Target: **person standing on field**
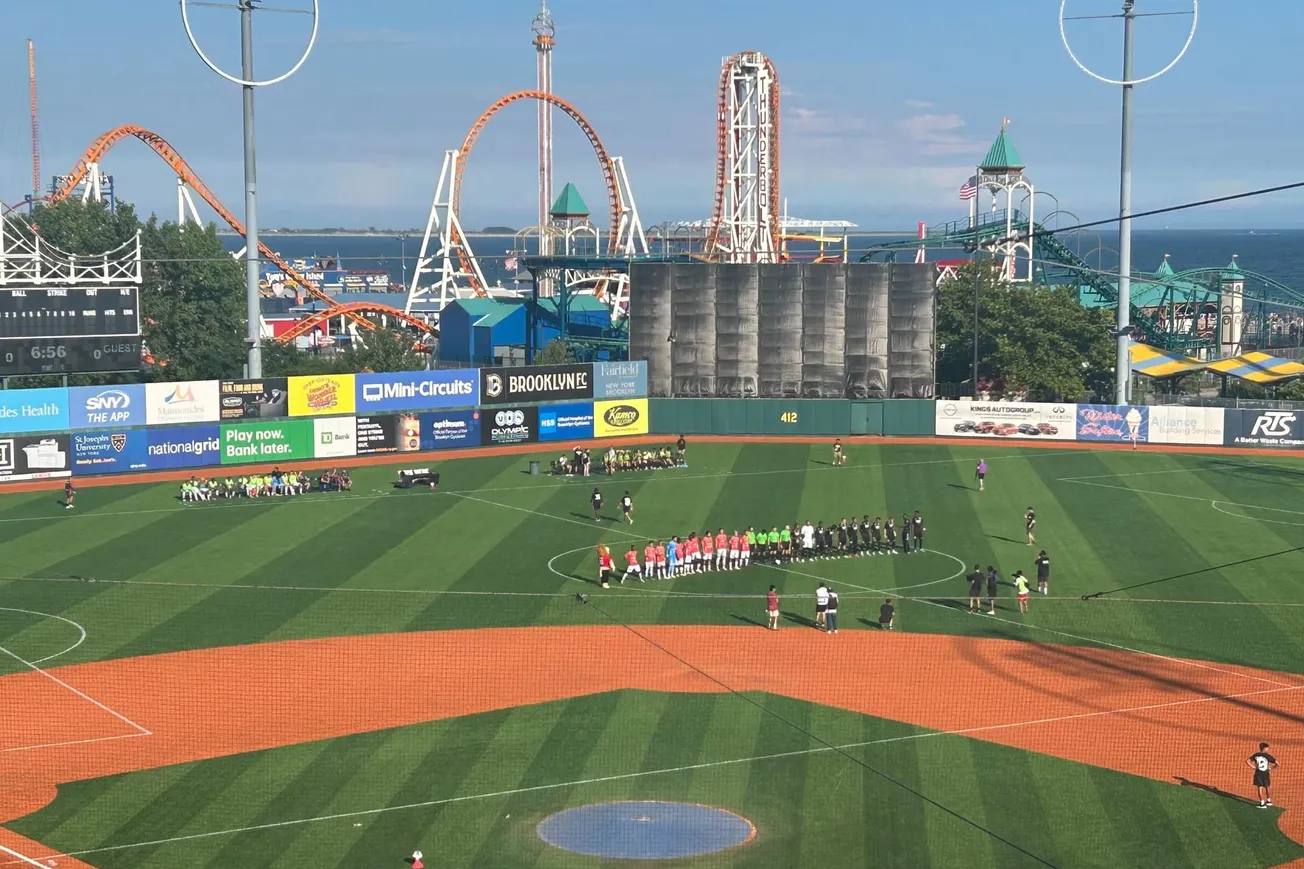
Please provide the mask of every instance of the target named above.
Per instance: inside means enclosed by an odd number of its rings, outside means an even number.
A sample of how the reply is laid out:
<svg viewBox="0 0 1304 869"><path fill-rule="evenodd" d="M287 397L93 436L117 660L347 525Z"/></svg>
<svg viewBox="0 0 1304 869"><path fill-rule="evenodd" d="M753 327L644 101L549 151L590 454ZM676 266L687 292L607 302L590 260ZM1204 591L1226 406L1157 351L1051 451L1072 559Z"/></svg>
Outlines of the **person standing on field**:
<svg viewBox="0 0 1304 869"><path fill-rule="evenodd" d="M1036 518L1034 509L1030 505L1025 512L1025 524L1027 540L1027 545L1031 546L1036 544L1035 530L1036 524Z"/></svg>
<svg viewBox="0 0 1304 869"><path fill-rule="evenodd" d="M985 479L987 471L987 465L984 459L980 459L976 467L975 475L978 485L978 489L980 492L984 491Z"/></svg>
<svg viewBox="0 0 1304 869"><path fill-rule="evenodd" d="M771 585L767 594L767 629L775 631L779 630L779 618L780 614L779 605L779 601L775 585Z"/></svg>
<svg viewBox="0 0 1304 869"><path fill-rule="evenodd" d="M970 583L969 606L970 613L980 613L982 610L982 599L984 583L984 578L980 566L976 563L973 567L973 572L967 577Z"/></svg>
<svg viewBox="0 0 1304 869"><path fill-rule="evenodd" d="M1023 576L1022 571L1016 571L1012 578L1015 586L1018 600L1019 612L1024 614L1028 613L1029 584L1027 578Z"/></svg>
<svg viewBox="0 0 1304 869"><path fill-rule="evenodd" d="M1270 744L1261 741L1258 751L1247 760L1247 764L1254 769L1253 784L1256 789L1256 795L1259 799L1259 808L1266 808L1273 805L1270 790L1271 771L1277 769L1279 765L1273 756L1267 753Z"/></svg>
<svg viewBox="0 0 1304 869"><path fill-rule="evenodd" d="M996 602L998 595L999 578L998 573L994 567L989 565L986 578L987 594L990 608L989 614L996 614Z"/></svg>
<svg viewBox="0 0 1304 869"><path fill-rule="evenodd" d="M838 633L837 613L838 609L838 595L833 589L827 588L828 601L826 612L826 617L827 633L832 634Z"/></svg>
<svg viewBox="0 0 1304 869"><path fill-rule="evenodd" d="M827 621L826 620L829 597L829 593L825 583L821 583L816 591L816 600L815 627L822 630L826 628Z"/></svg>

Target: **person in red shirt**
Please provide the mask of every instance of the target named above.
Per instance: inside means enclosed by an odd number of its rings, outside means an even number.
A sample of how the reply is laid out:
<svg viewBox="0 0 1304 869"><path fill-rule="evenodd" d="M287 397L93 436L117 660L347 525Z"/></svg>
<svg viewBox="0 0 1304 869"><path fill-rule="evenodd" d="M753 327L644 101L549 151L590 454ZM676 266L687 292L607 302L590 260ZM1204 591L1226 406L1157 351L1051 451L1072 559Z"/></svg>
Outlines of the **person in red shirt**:
<svg viewBox="0 0 1304 869"><path fill-rule="evenodd" d="M644 578L652 578L656 576L656 544L650 540L644 550Z"/></svg>
<svg viewBox="0 0 1304 869"><path fill-rule="evenodd" d="M701 569L704 571L709 571L713 569L714 544L714 540L709 532L704 532L701 538L702 555L701 558Z"/></svg>
<svg viewBox="0 0 1304 869"><path fill-rule="evenodd" d="M683 565L683 571L687 574L695 573L695 557L697 546L696 538L694 534L690 534L683 542L681 561Z"/></svg>
<svg viewBox="0 0 1304 869"><path fill-rule="evenodd" d="M746 567L750 562L750 545L745 535L740 536L740 545L739 550L740 554L739 563L739 567Z"/></svg>
<svg viewBox="0 0 1304 869"><path fill-rule="evenodd" d="M730 570L737 570L740 565L740 537L736 529L729 538L728 566Z"/></svg>
<svg viewBox="0 0 1304 869"><path fill-rule="evenodd" d="M779 616L780 616L778 595L775 585L771 585L767 594L767 628L776 632L779 628Z"/></svg>
<svg viewBox="0 0 1304 869"><path fill-rule="evenodd" d="M609 580L612 570L612 558L605 546L599 546L599 574L600 584L602 588L609 588Z"/></svg>
<svg viewBox="0 0 1304 869"><path fill-rule="evenodd" d="M724 529L721 528L715 538L714 546L715 544L716 569L722 571L726 569L729 550L729 541Z"/></svg>
<svg viewBox="0 0 1304 869"><path fill-rule="evenodd" d="M645 581L642 573L642 569L639 563L638 553L636 547L631 545L625 555L627 566L624 573L620 579L621 584L632 575L637 576L641 582Z"/></svg>
<svg viewBox="0 0 1304 869"><path fill-rule="evenodd" d="M667 557L665 545L663 541L658 541L655 548L656 556L656 578L666 578L667 572Z"/></svg>

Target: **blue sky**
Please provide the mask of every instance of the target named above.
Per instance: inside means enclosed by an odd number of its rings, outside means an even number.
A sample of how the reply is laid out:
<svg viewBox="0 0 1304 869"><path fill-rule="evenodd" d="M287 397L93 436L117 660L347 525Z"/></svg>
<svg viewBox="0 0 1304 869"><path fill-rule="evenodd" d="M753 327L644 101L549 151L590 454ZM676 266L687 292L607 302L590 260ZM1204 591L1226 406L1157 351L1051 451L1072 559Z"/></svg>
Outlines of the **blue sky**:
<svg viewBox="0 0 1304 869"><path fill-rule="evenodd" d="M1119 89L1093 81L1073 66L1060 43L1054 0L918 0L894 5L833 0L812 4L758 0L663 0L657 3L551 0L558 28L553 89L585 113L612 153L625 158L644 222L709 217L714 179L716 81L723 55L757 49L774 59L783 85L782 190L793 214L889 229L961 217L966 212L955 194L1006 118L1034 182L1085 219L1107 216L1117 205ZM258 117L262 225L424 225L443 152L456 147L481 111L503 94L533 87L535 58L529 28L538 0L438 3L421 0L322 0L321 42L299 76L259 94ZM43 176L66 172L96 135L121 124L136 123L165 136L236 214L242 213L239 91L204 68L185 40L175 0L44 0L0 5L0 198L13 202L31 185L25 37L36 39L40 81ZM1139 209L1302 179L1297 55L1304 9L1300 0L1205 3L1189 55L1166 77L1137 89L1135 197ZM522 102L506 109L486 128L467 164L462 218L467 226L532 223L536 174L533 107ZM171 218L176 185L166 166L138 142L129 141L105 160L122 197ZM1147 226L1304 227L1303 197L1279 196L1155 221ZM573 180L596 213L603 213L601 176L584 137L560 114L556 121L556 187ZM294 61L307 34L306 16L262 16L256 41L261 73L278 74ZM1180 48L1190 19L1172 16L1139 23L1138 71L1159 69ZM1119 65L1118 22L1073 23L1070 37L1084 62L1110 75ZM237 64L235 11L200 10L195 27L219 61ZM1067 0L1070 15L1116 13L1119 0ZM1141 11L1180 10L1190 0L1138 0ZM311 0L276 0L277 5L306 7Z"/></svg>

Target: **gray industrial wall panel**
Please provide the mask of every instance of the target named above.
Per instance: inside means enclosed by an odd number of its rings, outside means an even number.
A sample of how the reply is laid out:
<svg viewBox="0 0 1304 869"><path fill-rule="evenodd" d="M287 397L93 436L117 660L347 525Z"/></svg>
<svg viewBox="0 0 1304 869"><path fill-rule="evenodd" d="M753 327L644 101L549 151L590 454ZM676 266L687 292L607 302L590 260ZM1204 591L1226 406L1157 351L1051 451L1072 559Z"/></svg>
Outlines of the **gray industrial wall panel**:
<svg viewBox="0 0 1304 869"><path fill-rule="evenodd" d="M889 395L888 352L890 328L889 303L889 274L886 264L852 264L847 266L848 305L847 386L849 397L864 398L883 398Z"/></svg>
<svg viewBox="0 0 1304 869"><path fill-rule="evenodd" d="M890 269L890 310L891 322L888 366L891 397L933 398L934 381L933 360L935 293L935 267L930 264L891 264Z"/></svg>
<svg viewBox="0 0 1304 869"><path fill-rule="evenodd" d="M645 360L648 364L648 390L650 396L673 396L671 346L669 341L671 324L672 264L632 264L630 268L630 294L629 313L630 347L629 356L631 360Z"/></svg>
<svg viewBox="0 0 1304 869"><path fill-rule="evenodd" d="M673 395L693 397L715 395L716 357L716 266L704 263L677 265L672 274L671 333L672 383Z"/></svg>
<svg viewBox="0 0 1304 869"><path fill-rule="evenodd" d="M759 373L758 394L762 397L780 398L800 396L802 368L802 313L803 291L800 266L784 264L760 264L758 268L758 295Z"/></svg>
<svg viewBox="0 0 1304 869"><path fill-rule="evenodd" d="M716 395L731 397L755 397L758 393L759 366L758 299L759 274L756 266L745 264L720 264L716 267Z"/></svg>
<svg viewBox="0 0 1304 869"><path fill-rule="evenodd" d="M794 266L801 270L803 291L801 327L802 331L802 378L800 393L804 398L842 398L846 392L845 359L845 324L846 306L845 265L830 263L807 263Z"/></svg>

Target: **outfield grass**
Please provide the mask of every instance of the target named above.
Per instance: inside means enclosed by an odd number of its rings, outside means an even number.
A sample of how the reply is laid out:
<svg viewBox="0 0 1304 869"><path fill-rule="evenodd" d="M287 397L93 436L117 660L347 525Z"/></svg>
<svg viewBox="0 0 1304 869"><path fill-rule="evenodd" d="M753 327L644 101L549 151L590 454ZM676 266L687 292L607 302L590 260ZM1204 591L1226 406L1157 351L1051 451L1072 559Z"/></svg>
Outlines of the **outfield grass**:
<svg viewBox="0 0 1304 869"><path fill-rule="evenodd" d="M1296 495L1304 461L984 447L990 470L985 493L974 490L975 447L855 446L846 469L828 466L828 446L693 444L689 469L563 481L526 475L526 455L446 462L441 491L393 492L391 468L358 470L351 495L181 506L171 485L85 488L69 512L48 492L0 499L0 645L28 662L59 653L78 639L77 627L31 613L59 615L85 628L86 641L42 666L241 644L355 634L559 624L708 624L739 628L761 620L765 588L778 584L791 630L800 630L819 579L839 588L843 631L868 631L885 593L899 599L898 628L908 631L1126 649L1304 674L1304 506ZM744 848L677 865L975 867L1268 867L1304 854L1274 826L1278 815L1221 796L980 741L766 694L703 696L622 691L69 784L48 808L6 826L100 867L389 866L418 846L440 866L602 866L604 862L557 851L537 840L533 824L561 808L616 799L674 799L718 805L750 818L760 833ZM604 539L616 553L652 536L916 510L928 520L928 553L760 567L602 591L595 584L594 544ZM1034 549L1022 543L1022 511L1037 508L1039 544L1053 556L1052 598L1034 597L1027 617L1007 597L997 618L972 616L948 604L968 591L956 574L975 563L1031 573ZM615 498L628 487L637 502L633 531L615 521ZM845 681L849 692L873 691L873 672L816 673ZM600 485L612 507L607 521L592 521L586 495ZM566 666L619 669L621 660L591 660ZM946 672L920 672L945 695ZM9 659L0 674L26 669ZM812 644L835 642L809 630Z"/></svg>

